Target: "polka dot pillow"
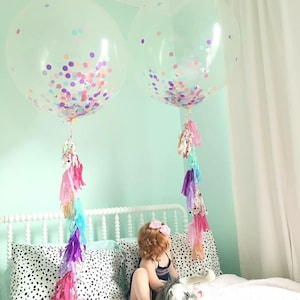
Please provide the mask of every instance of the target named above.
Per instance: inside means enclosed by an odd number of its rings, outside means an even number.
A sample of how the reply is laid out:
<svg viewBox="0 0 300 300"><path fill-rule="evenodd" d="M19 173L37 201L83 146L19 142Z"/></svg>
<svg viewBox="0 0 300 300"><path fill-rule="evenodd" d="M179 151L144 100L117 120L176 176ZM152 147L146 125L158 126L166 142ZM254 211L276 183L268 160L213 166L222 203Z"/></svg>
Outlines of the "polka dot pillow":
<svg viewBox="0 0 300 300"><path fill-rule="evenodd" d="M204 244L205 258L202 260L192 260L192 251L191 247L187 245L186 240L186 234L171 234L171 250L173 257L173 261L177 271L178 271L180 277L184 277L191 276L197 274L204 274L207 269L212 269L217 276L222 274L220 267L219 259L215 242L213 235L211 231L206 231L204 234Z"/></svg>
<svg viewBox="0 0 300 300"><path fill-rule="evenodd" d="M136 268L139 266L139 262L140 258L137 241L127 240L121 240L119 243L120 248L124 256L125 262L125 274L126 278L125 283L126 289L128 289L131 281L131 277Z"/></svg>
<svg viewBox="0 0 300 300"><path fill-rule="evenodd" d="M12 244L12 251L11 291L11 300L20 299L50 299L53 295L56 282L60 279L59 272L61 262L61 258L64 248L55 246L39 246ZM78 300L89 299L101 300L106 299L119 300L124 299L123 292L119 285L120 279L120 271L123 261L123 257L120 251L99 249L100 250L86 250L83 254L83 262L78 269L77 280L77 286Z"/></svg>

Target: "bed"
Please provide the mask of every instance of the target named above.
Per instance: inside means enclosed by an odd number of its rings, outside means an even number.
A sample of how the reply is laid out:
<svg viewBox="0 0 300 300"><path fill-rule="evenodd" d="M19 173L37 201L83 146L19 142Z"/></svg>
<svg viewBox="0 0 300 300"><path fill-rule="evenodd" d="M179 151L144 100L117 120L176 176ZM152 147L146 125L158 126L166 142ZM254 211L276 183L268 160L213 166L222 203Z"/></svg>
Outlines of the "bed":
<svg viewBox="0 0 300 300"><path fill-rule="evenodd" d="M203 275L208 269L213 270L216 276L214 280L204 283L196 283L192 288L198 291L200 299L243 299L247 300L270 299L275 300L300 299L300 284L286 278L272 278L249 280L233 274L223 274L220 267L219 259L213 234L209 229L204 233L204 241L205 259L196 261L192 260L191 249L186 243L186 234L189 223L189 215L183 206L176 204L168 205L155 205L132 207L122 207L95 209L89 209L84 211L87 224L87 247L83 254L83 261L76 270L76 285L78 299L125 299L124 293L127 289L131 274L136 267L139 259L136 238L139 227L146 222L153 219L158 219L168 224L171 228L172 251L175 265L181 277L188 277L196 274ZM0 216L0 239L1 253L0 268L1 274L0 299L50 299L54 292L54 287L59 278L62 253L68 238L65 220L61 212L51 212L17 215Z"/></svg>

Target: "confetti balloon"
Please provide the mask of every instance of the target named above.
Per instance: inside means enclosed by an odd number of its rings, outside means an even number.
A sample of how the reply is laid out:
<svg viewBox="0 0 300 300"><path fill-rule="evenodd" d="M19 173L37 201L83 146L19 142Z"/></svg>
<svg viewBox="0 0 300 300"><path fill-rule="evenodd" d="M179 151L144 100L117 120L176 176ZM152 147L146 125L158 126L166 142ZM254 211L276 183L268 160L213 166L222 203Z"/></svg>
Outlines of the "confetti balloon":
<svg viewBox="0 0 300 300"><path fill-rule="evenodd" d="M93 0L33 0L13 19L7 38L6 51L8 67L14 82L17 87L24 96L37 106L53 113L67 121L94 113L118 93L125 79L126 67L126 51L123 37L116 23L106 11Z"/></svg>
<svg viewBox="0 0 300 300"><path fill-rule="evenodd" d="M135 65L140 66L137 70L137 77L141 78L151 97L178 107L188 108L199 103L223 87L230 73L238 61L239 47L239 31L237 23L233 15L223 1L207 0L189 0L181 1L163 0L159 1L153 0L151 4L145 5L137 14L133 23L130 35L130 43L132 47L133 58Z"/></svg>

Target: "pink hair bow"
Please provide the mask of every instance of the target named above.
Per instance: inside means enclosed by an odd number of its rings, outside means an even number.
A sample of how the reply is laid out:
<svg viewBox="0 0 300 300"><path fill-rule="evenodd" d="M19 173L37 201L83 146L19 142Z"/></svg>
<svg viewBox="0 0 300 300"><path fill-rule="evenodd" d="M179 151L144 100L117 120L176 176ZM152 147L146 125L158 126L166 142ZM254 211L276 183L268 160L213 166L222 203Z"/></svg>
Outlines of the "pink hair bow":
<svg viewBox="0 0 300 300"><path fill-rule="evenodd" d="M161 222L157 220L153 220L149 225L149 228L154 229L159 229L159 231L163 234L167 236L169 236L171 231L169 227L165 224L164 224Z"/></svg>

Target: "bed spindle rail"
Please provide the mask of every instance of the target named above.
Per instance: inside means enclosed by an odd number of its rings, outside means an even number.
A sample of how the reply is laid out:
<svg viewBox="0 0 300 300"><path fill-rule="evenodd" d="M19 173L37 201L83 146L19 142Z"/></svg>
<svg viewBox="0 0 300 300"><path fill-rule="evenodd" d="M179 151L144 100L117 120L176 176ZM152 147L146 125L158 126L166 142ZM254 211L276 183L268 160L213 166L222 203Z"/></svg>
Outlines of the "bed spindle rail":
<svg viewBox="0 0 300 300"><path fill-rule="evenodd" d="M141 225L152 219L158 218L163 222L169 224L173 233L183 232L187 232L188 226L188 215L186 209L182 206L178 204L163 205L155 205L128 207L119 207L95 209L88 209L84 210L87 223L87 231L86 236L88 242L102 240L113 239L118 242L123 238L132 238L137 236L137 232ZM11 244L15 242L30 244L50 244L48 243L61 244L66 243L67 233L66 223L62 212L48 212L50 213L28 214L21 214L0 216L0 229L3 230L2 225L6 225L6 234L0 236L0 254L3 258L6 252L7 258L7 263L11 258ZM0 272L6 266L1 266L2 260L0 262ZM55 237L55 241L52 240L53 234Z"/></svg>

